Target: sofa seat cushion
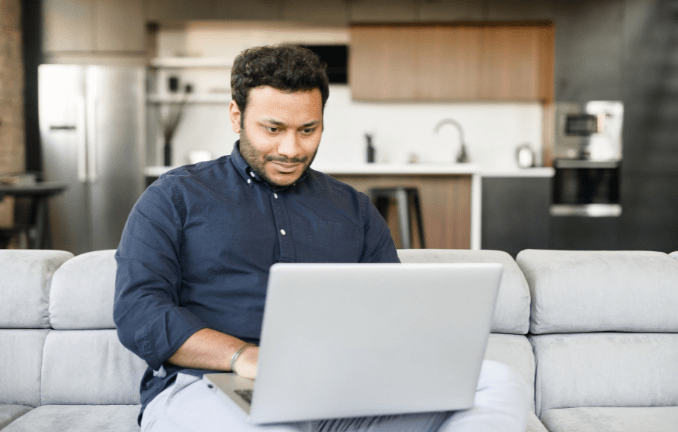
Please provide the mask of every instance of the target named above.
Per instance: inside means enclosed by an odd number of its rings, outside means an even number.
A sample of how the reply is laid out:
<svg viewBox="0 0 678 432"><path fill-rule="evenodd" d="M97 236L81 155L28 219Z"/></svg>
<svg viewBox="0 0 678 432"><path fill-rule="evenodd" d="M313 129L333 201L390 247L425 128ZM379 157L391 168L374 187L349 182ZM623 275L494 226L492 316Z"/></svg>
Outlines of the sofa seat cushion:
<svg viewBox="0 0 678 432"><path fill-rule="evenodd" d="M676 432L678 425L678 407L583 407L577 408L552 409L545 412L541 419L550 432Z"/></svg>
<svg viewBox="0 0 678 432"><path fill-rule="evenodd" d="M7 425L23 415L33 409L32 407L21 405L16 405L0 404L0 430Z"/></svg>
<svg viewBox="0 0 678 432"><path fill-rule="evenodd" d="M73 432L90 432L95 431L118 432L137 432L141 429L137 424L137 419L140 407L139 405L45 405L36 408L19 418L1 432L60 432L64 431Z"/></svg>
<svg viewBox="0 0 678 432"><path fill-rule="evenodd" d="M531 411L528 415L528 420L527 425L526 432L549 432L543 424L536 415Z"/></svg>

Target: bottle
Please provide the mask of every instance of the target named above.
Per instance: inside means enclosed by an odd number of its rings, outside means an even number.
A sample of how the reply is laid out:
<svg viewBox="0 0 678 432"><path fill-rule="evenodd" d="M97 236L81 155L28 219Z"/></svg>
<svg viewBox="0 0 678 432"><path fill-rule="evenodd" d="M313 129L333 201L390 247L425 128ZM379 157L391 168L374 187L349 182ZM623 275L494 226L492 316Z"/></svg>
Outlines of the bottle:
<svg viewBox="0 0 678 432"><path fill-rule="evenodd" d="M372 164L375 160L375 149L372 143L372 135L368 134L365 134L365 135L367 142L367 162Z"/></svg>

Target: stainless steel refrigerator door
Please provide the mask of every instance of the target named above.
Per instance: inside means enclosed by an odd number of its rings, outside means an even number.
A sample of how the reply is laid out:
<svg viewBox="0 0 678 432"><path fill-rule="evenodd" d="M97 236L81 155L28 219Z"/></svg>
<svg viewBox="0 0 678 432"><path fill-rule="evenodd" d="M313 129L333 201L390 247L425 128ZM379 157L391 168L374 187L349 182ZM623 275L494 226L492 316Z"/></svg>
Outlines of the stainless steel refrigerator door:
<svg viewBox="0 0 678 432"><path fill-rule="evenodd" d="M87 168L91 188L90 193L92 225L92 250L112 249L117 248L127 217L143 190L143 173L142 157L144 146L145 114L145 70L139 67L120 67L88 66L87 71L87 105L88 109Z"/></svg>
<svg viewBox="0 0 678 432"><path fill-rule="evenodd" d="M86 162L86 125L85 68L81 66L61 65L40 65L39 70L39 120L42 144L44 176L45 180L63 182L67 184L65 192L51 199L49 203L51 232L55 249L71 251L76 254L91 250L91 217Z"/></svg>

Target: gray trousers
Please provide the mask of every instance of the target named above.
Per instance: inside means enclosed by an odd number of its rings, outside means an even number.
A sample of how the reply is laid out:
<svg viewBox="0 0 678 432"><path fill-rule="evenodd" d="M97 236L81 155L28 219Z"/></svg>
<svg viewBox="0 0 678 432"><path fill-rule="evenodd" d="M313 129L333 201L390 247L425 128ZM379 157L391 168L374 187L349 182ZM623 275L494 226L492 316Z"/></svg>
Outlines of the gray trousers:
<svg viewBox="0 0 678 432"><path fill-rule="evenodd" d="M257 432L392 432L399 431L482 432L486 431L525 432L527 424L527 415L531 405L527 383L506 365L492 361L484 361L472 409L460 411L353 418L259 426L248 424L244 413L236 407L228 405L217 396L215 389L210 389L203 379L180 373L175 383L160 394L147 406L142 419L142 432L178 432L197 431Z"/></svg>

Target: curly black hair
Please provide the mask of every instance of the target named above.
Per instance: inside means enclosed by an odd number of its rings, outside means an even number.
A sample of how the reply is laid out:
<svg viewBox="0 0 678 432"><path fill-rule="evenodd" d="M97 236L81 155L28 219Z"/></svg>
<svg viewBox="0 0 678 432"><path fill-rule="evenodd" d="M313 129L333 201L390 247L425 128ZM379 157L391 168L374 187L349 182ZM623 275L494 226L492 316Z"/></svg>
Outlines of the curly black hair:
<svg viewBox="0 0 678 432"><path fill-rule="evenodd" d="M282 91L305 91L319 89L322 99L322 107L323 111L329 95L329 82L326 71L326 65L321 62L317 55L307 48L289 44L282 44L273 46L263 46L247 49L238 55L234 61L231 73L231 82L232 98L236 102L241 113L241 123L243 120L250 89L262 86L269 86Z"/></svg>

